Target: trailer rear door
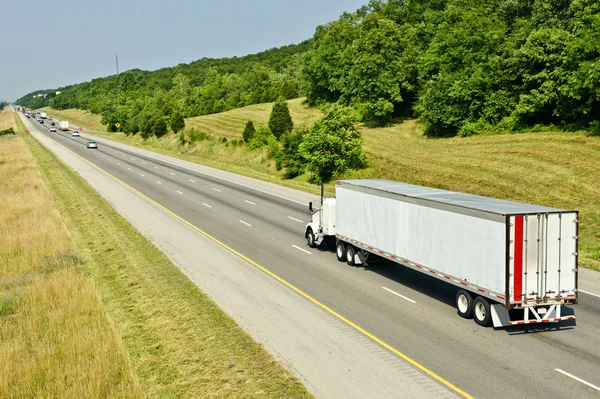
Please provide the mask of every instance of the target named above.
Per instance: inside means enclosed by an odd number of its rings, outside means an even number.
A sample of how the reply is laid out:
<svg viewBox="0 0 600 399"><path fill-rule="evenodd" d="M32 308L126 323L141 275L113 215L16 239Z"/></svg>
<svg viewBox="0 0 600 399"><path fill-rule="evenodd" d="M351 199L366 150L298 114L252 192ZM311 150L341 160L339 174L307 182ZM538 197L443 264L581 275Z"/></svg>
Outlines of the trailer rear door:
<svg viewBox="0 0 600 399"><path fill-rule="evenodd" d="M538 303L558 303L565 299L576 299L578 227L578 217L577 212L564 212L514 216L510 216L510 256L509 260L511 277L510 295L511 303L533 304Z"/></svg>

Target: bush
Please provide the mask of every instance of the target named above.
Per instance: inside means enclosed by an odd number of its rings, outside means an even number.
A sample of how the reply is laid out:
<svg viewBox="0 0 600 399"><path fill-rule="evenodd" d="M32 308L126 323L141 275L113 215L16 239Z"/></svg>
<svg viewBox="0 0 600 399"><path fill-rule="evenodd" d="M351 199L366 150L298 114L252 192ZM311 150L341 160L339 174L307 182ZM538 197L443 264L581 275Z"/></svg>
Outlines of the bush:
<svg viewBox="0 0 600 399"><path fill-rule="evenodd" d="M166 134L168 130L166 121L164 117L158 117L154 119L152 129L153 134L158 138L162 137Z"/></svg>
<svg viewBox="0 0 600 399"><path fill-rule="evenodd" d="M286 101L281 98L274 104L269 120L268 125L272 133L278 141L284 134L291 132L293 128L293 123L289 111L288 105Z"/></svg>
<svg viewBox="0 0 600 399"><path fill-rule="evenodd" d="M286 179L292 179L304 173L306 161L300 152L299 148L306 130L300 130L286 134L283 138L283 146L282 150L283 160L283 165L286 169L283 178Z"/></svg>
<svg viewBox="0 0 600 399"><path fill-rule="evenodd" d="M268 145L270 138L274 138L274 136L269 128L261 128L257 130L252 140L250 141L249 146L250 149L258 149L264 146Z"/></svg>
<svg viewBox="0 0 600 399"><path fill-rule="evenodd" d="M203 141L208 140L212 137L210 135L204 132L198 130L194 128L191 128L188 132L189 140L190 144L194 144L199 141Z"/></svg>
<svg viewBox="0 0 600 399"><path fill-rule="evenodd" d="M0 131L0 136L12 134L13 135L17 134L11 126L10 128Z"/></svg>
<svg viewBox="0 0 600 399"><path fill-rule="evenodd" d="M182 146L186 144L186 139L185 135L183 131L181 131L178 135L178 137L179 141Z"/></svg>
<svg viewBox="0 0 600 399"><path fill-rule="evenodd" d="M170 124L172 129L174 133L178 133L180 131L185 127L185 122L183 116L180 112L176 111L175 111L173 115L171 117L171 122Z"/></svg>
<svg viewBox="0 0 600 399"><path fill-rule="evenodd" d="M252 121L248 121L245 126L245 128L242 134L243 141L247 143L249 143L255 135L256 131Z"/></svg>

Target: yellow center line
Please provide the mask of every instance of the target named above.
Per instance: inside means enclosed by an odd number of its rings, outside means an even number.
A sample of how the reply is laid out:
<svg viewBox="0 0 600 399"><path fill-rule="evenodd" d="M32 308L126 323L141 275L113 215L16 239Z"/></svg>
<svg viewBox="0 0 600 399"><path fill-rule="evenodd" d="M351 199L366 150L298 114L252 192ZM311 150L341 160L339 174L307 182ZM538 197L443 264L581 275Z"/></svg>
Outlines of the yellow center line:
<svg viewBox="0 0 600 399"><path fill-rule="evenodd" d="M327 306L269 270L249 258L186 220L150 198L105 170L74 152L51 138L47 136L45 136L74 155L102 172L113 179L156 206L227 250L241 258L250 264L273 278L337 318L380 345L454 391L464 397L470 399L474 399L473 397L453 384L398 350Z"/></svg>

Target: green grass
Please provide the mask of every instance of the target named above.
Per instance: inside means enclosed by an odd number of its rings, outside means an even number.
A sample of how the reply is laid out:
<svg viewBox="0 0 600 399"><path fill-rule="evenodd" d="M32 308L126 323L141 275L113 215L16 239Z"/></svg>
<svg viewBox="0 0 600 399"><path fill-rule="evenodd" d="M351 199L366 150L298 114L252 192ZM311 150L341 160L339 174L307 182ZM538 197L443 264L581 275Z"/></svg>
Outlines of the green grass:
<svg viewBox="0 0 600 399"><path fill-rule="evenodd" d="M106 313L114 323L113 327L118 333L128 360L145 397L207 397L230 398L257 397L280 398L303 398L311 396L302 385L207 297L154 246L123 218L77 174L63 164L43 146L29 135L25 138L54 201L57 210L61 213L73 240L85 261L85 272L93 279Z"/></svg>
<svg viewBox="0 0 600 399"><path fill-rule="evenodd" d="M84 127L91 130L98 130L105 131L105 126L101 124L101 116L84 110L75 109L57 110L47 107L41 109L41 111L45 111L51 117L58 120L67 120L70 124Z"/></svg>
<svg viewBox="0 0 600 399"><path fill-rule="evenodd" d="M416 120L409 120L382 128L362 127L369 166L365 169L348 173L344 178L382 178L470 193L580 211L580 266L600 270L600 158L600 137L592 137L582 133L564 133L556 132L478 136L463 138L429 139L423 136ZM217 138L240 139L246 120L252 120L259 126L266 124L272 104L261 104L238 109L219 114L197 117L186 120L186 126L196 128L213 135L215 139L181 147L176 136L168 135L160 139L142 140L137 136L114 135L106 134L101 136L111 139L226 170L277 183L317 194L319 188L307 182L306 175L290 181L281 180L282 172L275 169L274 161L269 159L265 151L249 151L244 147L236 147L219 143ZM296 125L308 125L319 117L320 111L306 107L301 98L289 102ZM331 182L326 187L326 193L333 196L335 187Z"/></svg>

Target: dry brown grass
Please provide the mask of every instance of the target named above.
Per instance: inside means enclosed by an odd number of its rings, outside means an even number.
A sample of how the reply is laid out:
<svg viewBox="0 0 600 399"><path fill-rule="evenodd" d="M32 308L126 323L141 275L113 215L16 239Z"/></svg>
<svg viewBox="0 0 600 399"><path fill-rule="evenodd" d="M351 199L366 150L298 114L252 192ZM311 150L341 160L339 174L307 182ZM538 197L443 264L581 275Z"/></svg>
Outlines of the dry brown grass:
<svg viewBox="0 0 600 399"><path fill-rule="evenodd" d="M8 106L3 109L5 110L0 110L0 131L7 129L11 127L16 131L16 127L13 116L13 112L11 111L9 106Z"/></svg>
<svg viewBox="0 0 600 399"><path fill-rule="evenodd" d="M51 199L22 138L18 136L0 137L0 245L0 397L56 397L75 398L109 396L141 397L141 390L123 349L119 335L105 313L92 279L85 276L83 270L85 258L79 254L72 239Z"/></svg>
<svg viewBox="0 0 600 399"><path fill-rule="evenodd" d="M231 398L311 398L302 385L256 342L252 339L154 246L114 210L112 206L72 170L59 162L56 157L32 137L26 137L27 143L38 164L43 178L77 246L85 256L85 270L91 277L101 296L104 309L114 323L144 395L148 397ZM102 395L79 395L83 397L104 396L109 398L120 394L108 392ZM72 312L79 311L79 305L73 304ZM86 361L95 364L90 356ZM60 397L64 395L46 395Z"/></svg>

